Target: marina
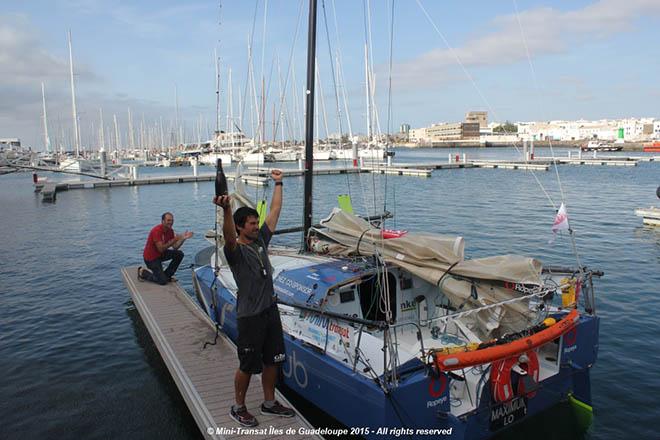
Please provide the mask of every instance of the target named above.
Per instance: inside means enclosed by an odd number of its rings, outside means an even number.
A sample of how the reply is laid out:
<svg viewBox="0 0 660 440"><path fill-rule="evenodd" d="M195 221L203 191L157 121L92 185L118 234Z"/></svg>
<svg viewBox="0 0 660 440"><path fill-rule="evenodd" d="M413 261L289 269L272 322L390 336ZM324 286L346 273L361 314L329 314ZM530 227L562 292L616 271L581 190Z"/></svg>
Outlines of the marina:
<svg viewBox="0 0 660 440"><path fill-rule="evenodd" d="M424 0L402 7L396 2L258 1L184 5L135 3L118 9L105 5L16 5L0 26L8 94L0 111L0 163L0 223L3 227L0 273L0 396L0 438L279 440L316 439L588 440L655 438L659 353L651 348L659 326L660 245L659 172L660 117L653 116L653 69L646 43L655 41L660 10L644 1L623 6L595 0L590 4L452 5ZM625 53L626 63L612 64L611 53Z"/></svg>
<svg viewBox="0 0 660 440"><path fill-rule="evenodd" d="M0 268L5 290L0 318L9 325L1 352L8 372L2 394L21 407L32 406L35 410L2 411L5 428L29 437L63 435L72 426L49 416L51 407L72 415L77 421L73 429L93 438L130 435L133 431L150 438L167 431L177 438L199 438L199 428L159 352L153 346L150 335L118 275L118 267L141 264L140 256L147 230L157 222L163 209L172 209L176 217L175 230L193 229L197 236L184 246L184 265L191 263L195 249L204 246L203 234L213 217L209 202L212 192L212 182L199 182L186 185L145 185L70 192L53 204L41 205L39 194L34 194L29 173L4 175L0 195L4 208L0 214L3 224L8 225L6 249L19 260L33 262L23 267L4 265ZM624 385L607 381L618 369L618 345L633 338L651 338L658 321L653 299L657 281L656 255L660 239L656 228L644 226L633 210L654 204L658 162L645 162L636 167L558 167L563 181L573 196L572 210L578 213L575 225L589 265L598 260L605 275L600 282L604 294L597 302L599 315L609 320L619 315L621 307L637 309L636 323L604 322L598 363L591 374L596 413L588 438L602 439L634 433L641 438L651 437L654 428L649 415L638 409L653 404L645 389L657 383L651 372L658 356L633 347L627 355L640 364L640 376ZM564 238L559 237L555 245L548 245L549 219L531 213L543 210L529 173L498 172L490 169L458 169L444 171L436 178L454 182L449 192L434 180L402 176L389 183L397 187L398 211L415 212L414 216L396 218L396 229L422 228L434 232L461 231L467 241L478 246L470 256L486 256L490 247L514 252L555 253L554 262L568 249ZM545 419L521 426L510 438L554 438L538 434L540 430L563 433L566 438L585 438L566 409L558 408ZM359 184L359 174L322 176L319 212L328 212L333 207L333 189ZM301 180L287 179L282 225L283 229L300 224L294 201L302 192ZM396 151L404 163L422 162L433 151ZM417 191L427 198L454 206L449 212L431 202L424 206L412 197L400 197ZM32 323L19 317L36 307L48 312L41 321ZM608 417L615 413L636 422L633 427L622 429ZM193 288L189 273L181 266L180 284L190 296ZM326 426L327 420L303 410L306 419L316 426ZM35 264L43 270L30 284L22 283ZM638 274L633 280L620 270L620 259L627 261L627 270ZM354 208L359 212L366 210L359 197L355 197ZM40 372L28 367L34 364L50 365ZM638 292L624 297L613 294L622 290ZM278 236L277 242L285 243L293 237ZM547 182L552 176L546 172L538 177ZM55 398L66 389L67 401ZM515 194L504 189L514 185L519 189ZM51 243L45 247L36 244L43 239ZM585 242L580 237L587 233L593 238ZM374 175L379 186L385 176ZM562 428L555 427L557 418L563 420ZM87 365L82 371L69 365ZM492 202L506 197L506 204ZM44 214L50 226L43 228ZM167 169L154 171L167 176ZM489 218L488 228L480 221ZM79 262L94 261L90 267ZM620 249L615 257L610 249ZM607 219L599 214L608 210ZM286 395L292 403L296 396Z"/></svg>
<svg viewBox="0 0 660 440"><path fill-rule="evenodd" d="M482 168L529 171L548 171L553 163L558 165L613 166L635 167L640 162L653 162L657 160L657 156L615 156L595 158L574 158L556 157L553 161L552 157L539 157L533 160L521 161L496 159L478 160L467 160L465 153L461 162L459 156L453 162L451 154L447 162L390 163L380 162L355 167L345 166L341 163L332 166L318 167L314 169L314 175L327 176L338 174L349 174L370 173L431 178L434 170L476 169ZM138 177L138 165L130 165L128 178L98 176L100 179L70 180L39 180L33 184L35 192L42 192L44 202L54 202L57 192L81 189L92 189L147 185L206 182L213 181L215 174L206 172L198 173L198 166L192 167L192 175L180 174L173 175L161 174ZM269 170L279 166L275 163L265 167L250 166L241 175L242 182L251 186L267 186ZM282 170L284 177L299 177L305 175L299 163L298 168L286 167L286 163ZM230 181L234 181L236 174L231 172L226 175ZM49 168L37 167L36 170L48 172ZM21 170L31 170L22 166ZM85 177L93 177L90 173Z"/></svg>

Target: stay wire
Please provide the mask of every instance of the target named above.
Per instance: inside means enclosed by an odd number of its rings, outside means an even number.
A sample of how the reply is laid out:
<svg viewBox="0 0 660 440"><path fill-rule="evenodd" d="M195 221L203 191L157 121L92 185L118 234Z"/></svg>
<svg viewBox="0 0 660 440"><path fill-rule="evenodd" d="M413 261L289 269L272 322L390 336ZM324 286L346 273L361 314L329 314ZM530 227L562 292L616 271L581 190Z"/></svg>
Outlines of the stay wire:
<svg viewBox="0 0 660 440"><path fill-rule="evenodd" d="M528 62L536 91L540 94L541 89L539 85L536 72L530 54L525 33L520 18L517 1L513 0L516 17L525 49ZM549 146L556 176L561 196L561 201L565 203L565 197L560 177L558 171L557 161L556 161L551 139L549 139Z"/></svg>
<svg viewBox="0 0 660 440"><path fill-rule="evenodd" d="M496 120L498 117L496 112L477 84L474 79L470 74L458 55L437 26L430 15L421 3L421 0L415 0L429 22L452 55L459 66L491 113L495 116ZM533 176L552 206L556 209L556 205L549 193L545 189L533 170L529 170L532 175ZM514 143L513 146L518 154L522 155L519 148Z"/></svg>
<svg viewBox="0 0 660 440"><path fill-rule="evenodd" d="M524 42L526 53L537 91L539 94L540 88L537 79L536 74L528 48L524 31L520 17L516 0L513 0L516 16L519 26L523 42ZM566 204L566 201L562 183L558 170L557 161L555 157L551 139L549 139L549 146L551 153L552 160L560 192L562 203ZM573 251L581 277L585 276L581 263L580 258L575 239L575 232L569 222L569 234Z"/></svg>
<svg viewBox="0 0 660 440"><path fill-rule="evenodd" d="M385 145L386 156L388 153L389 142L392 131L391 123L392 111L392 81L393 59L394 22L394 0L391 0L390 23L389 59L388 78L388 94L387 117L387 137ZM383 212L387 212L387 201L388 173L385 173L384 182Z"/></svg>
<svg viewBox="0 0 660 440"><path fill-rule="evenodd" d="M334 91L339 132L339 148L341 151L343 130L341 116L341 107L340 105L338 88L332 54L331 42L325 5L325 0L322 0L321 4L322 8L324 26L326 34L326 39L329 58L329 62L332 76ZM346 187L349 198L351 198L350 181L349 173L345 173L346 177ZM345 155L342 150L342 152L345 161Z"/></svg>
<svg viewBox="0 0 660 440"><path fill-rule="evenodd" d="M252 61L251 63L252 55L252 46L254 37L259 1L260 0L256 0L255 5L252 24L248 42L249 49L248 58L248 71L246 74L246 80L243 98L244 102L247 102L248 97L248 93L251 75L252 67ZM243 125L244 115L247 105L243 105L241 109L241 114L240 118L241 126Z"/></svg>
<svg viewBox="0 0 660 440"><path fill-rule="evenodd" d="M294 53L295 47L299 33L301 21L301 19L303 12L303 0L301 0L299 6L299 10L298 17L296 21L296 26L290 52L287 70L287 73L284 80L284 85L280 102L280 108L277 117L277 121L275 134L277 134L277 130L279 126L280 122L280 117L282 113L282 109L284 106L284 97L286 94L292 70ZM296 102L295 96L293 101ZM295 81L294 86L295 88Z"/></svg>

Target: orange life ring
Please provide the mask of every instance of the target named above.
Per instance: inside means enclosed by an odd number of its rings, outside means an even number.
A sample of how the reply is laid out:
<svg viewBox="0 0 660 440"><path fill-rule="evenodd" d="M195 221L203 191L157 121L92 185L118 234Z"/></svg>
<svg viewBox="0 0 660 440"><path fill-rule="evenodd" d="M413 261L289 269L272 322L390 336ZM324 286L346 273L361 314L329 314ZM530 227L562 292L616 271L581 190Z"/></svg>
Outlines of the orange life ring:
<svg viewBox="0 0 660 440"><path fill-rule="evenodd" d="M496 345L486 348L470 351L453 353L449 354L433 353L433 360L436 367L439 372L458 370L472 366L485 364L521 355L560 337L571 329L575 327L579 319L579 314L577 310L573 309L561 320L555 324L530 336L521 338L506 344Z"/></svg>
<svg viewBox="0 0 660 440"><path fill-rule="evenodd" d="M539 364L538 357L535 351L531 350L526 353L499 361L493 362L490 374L491 387L493 399L497 402L504 402L509 400L514 397L514 392L512 384L511 371L515 365L519 365L527 373L527 377L531 379L536 384L538 384L540 368ZM532 397L536 394L534 390L526 390L524 378L520 376L517 386L517 394Z"/></svg>

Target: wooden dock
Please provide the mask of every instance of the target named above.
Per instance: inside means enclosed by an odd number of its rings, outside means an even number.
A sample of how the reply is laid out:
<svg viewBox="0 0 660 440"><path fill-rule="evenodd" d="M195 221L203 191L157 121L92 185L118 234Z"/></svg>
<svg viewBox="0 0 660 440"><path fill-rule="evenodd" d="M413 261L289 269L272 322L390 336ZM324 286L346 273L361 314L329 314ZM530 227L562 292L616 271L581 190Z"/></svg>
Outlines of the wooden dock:
<svg viewBox="0 0 660 440"><path fill-rule="evenodd" d="M482 168L503 169L522 170L545 171L549 170L549 165L544 163L517 162L509 161L473 161L472 163L476 166Z"/></svg>
<svg viewBox="0 0 660 440"><path fill-rule="evenodd" d="M294 418L260 415L259 407L263 399L260 375L253 377L246 398L246 406L260 420L256 428L246 428L239 425L228 415L234 400L234 376L238 363L235 345L220 333L216 346L210 345L203 349L204 342L214 340L215 326L205 313L196 305L188 294L175 282L162 287L154 283L138 281L136 267L123 267L120 272L140 315L198 426L203 436L209 439L273 439L282 438L293 439L322 438L318 436L306 435L314 428L297 412ZM292 405L276 390L276 399L288 406Z"/></svg>
<svg viewBox="0 0 660 440"><path fill-rule="evenodd" d="M407 176L426 177L430 177L433 172L429 169L403 168L387 166L381 167L362 167L362 170L372 173L394 175Z"/></svg>
<svg viewBox="0 0 660 440"><path fill-rule="evenodd" d="M262 176L269 176L271 169L280 169L284 177L304 176L304 170L296 169L277 168L277 166L272 167L249 167L250 174ZM358 173L362 171L358 168L354 167L315 167L313 171L313 175L325 175L348 174Z"/></svg>
<svg viewBox="0 0 660 440"><path fill-rule="evenodd" d="M439 170L448 169L475 168L478 167L471 162L439 162L437 163L421 163L403 164L397 163L396 166L398 168L410 168Z"/></svg>
<svg viewBox="0 0 660 440"><path fill-rule="evenodd" d="M134 179L96 180L92 181L65 181L53 183L57 192L78 189L91 189L132 186L178 183L183 183L215 181L215 173L206 173L195 176L191 175L159 176L145 177ZM254 175L244 175L240 177L244 183L256 186L268 186L270 180L265 177ZM35 185L35 192L43 191L45 184L40 182ZM234 174L227 174L227 179L231 181L235 180Z"/></svg>

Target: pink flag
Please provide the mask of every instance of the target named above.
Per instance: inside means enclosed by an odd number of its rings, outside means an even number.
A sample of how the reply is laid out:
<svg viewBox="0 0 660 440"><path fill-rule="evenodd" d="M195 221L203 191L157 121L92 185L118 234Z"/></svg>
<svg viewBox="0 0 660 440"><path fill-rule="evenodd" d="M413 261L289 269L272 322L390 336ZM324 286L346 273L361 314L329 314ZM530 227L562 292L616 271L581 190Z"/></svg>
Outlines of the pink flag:
<svg viewBox="0 0 660 440"><path fill-rule="evenodd" d="M551 230L555 233L561 230L568 230L569 228L568 218L566 210L564 203L562 203L557 213L553 224Z"/></svg>

